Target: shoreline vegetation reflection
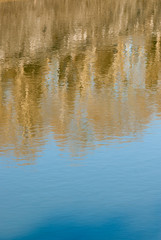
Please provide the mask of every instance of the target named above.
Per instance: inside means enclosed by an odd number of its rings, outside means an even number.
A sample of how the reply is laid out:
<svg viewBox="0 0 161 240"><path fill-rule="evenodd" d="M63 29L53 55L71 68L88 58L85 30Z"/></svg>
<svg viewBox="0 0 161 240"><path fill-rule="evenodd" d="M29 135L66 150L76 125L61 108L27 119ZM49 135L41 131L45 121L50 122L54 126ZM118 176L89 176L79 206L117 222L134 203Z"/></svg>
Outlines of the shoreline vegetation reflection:
<svg viewBox="0 0 161 240"><path fill-rule="evenodd" d="M63 150L67 148L75 156L93 147L100 142L125 139L129 141L140 136L155 115L161 116L161 58L160 54L161 40L161 34L160 30L161 24L161 0L146 1L130 0L98 0L88 0L84 1L70 0L66 1L50 0L28 1L0 2L0 139L0 156L14 156L19 165L23 159L25 164L32 164L48 139L49 133L56 141L57 145Z"/></svg>

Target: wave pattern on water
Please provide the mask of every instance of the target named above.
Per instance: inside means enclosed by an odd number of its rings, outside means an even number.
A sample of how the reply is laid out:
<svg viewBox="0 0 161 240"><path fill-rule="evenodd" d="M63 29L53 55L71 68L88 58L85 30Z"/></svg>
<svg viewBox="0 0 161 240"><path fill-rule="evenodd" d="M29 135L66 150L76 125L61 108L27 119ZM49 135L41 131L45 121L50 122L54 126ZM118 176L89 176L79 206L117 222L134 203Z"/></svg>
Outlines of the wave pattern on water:
<svg viewBox="0 0 161 240"><path fill-rule="evenodd" d="M120 142L125 141L132 141L142 136L154 116L160 116L161 112L160 102L161 96L161 75L160 71L161 65L160 49L161 43L160 29L161 17L160 9L161 4L160 0L147 1L129 0L113 1L109 0L67 1L48 0L34 1L0 2L0 117L0 149L2 158L6 156L16 160L17 164L23 164L22 160L28 164L33 162L41 152L44 146L49 140L49 135L53 137L62 151L69 150L73 156L79 156L100 143L109 144L114 141Z"/></svg>

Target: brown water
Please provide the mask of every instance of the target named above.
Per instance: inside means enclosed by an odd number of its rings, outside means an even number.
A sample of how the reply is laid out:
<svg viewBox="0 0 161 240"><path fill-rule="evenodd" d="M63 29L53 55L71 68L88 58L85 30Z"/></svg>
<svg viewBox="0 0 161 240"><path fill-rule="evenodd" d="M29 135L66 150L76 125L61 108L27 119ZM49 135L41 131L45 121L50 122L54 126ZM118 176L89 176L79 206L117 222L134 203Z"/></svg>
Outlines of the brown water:
<svg viewBox="0 0 161 240"><path fill-rule="evenodd" d="M52 1L46 0L44 1L21 1L0 3L0 80L0 131L1 137L0 144L1 154L13 156L17 160L27 159L27 163L32 162L48 138L50 132L62 150L68 146L71 152L85 152L87 147L93 147L95 141L101 141L105 139L119 139L127 136L138 137L144 130L154 114L160 115L161 109L160 49L161 43L160 30L161 16L160 9L161 1L109 1L95 1Z"/></svg>
<svg viewBox="0 0 161 240"><path fill-rule="evenodd" d="M157 224L160 218L156 213L149 212L140 216L140 209L156 208L148 205L145 199L149 199L150 204L160 209L159 199L160 165L161 109L161 0L155 0L65 0L24 0L20 1L0 1L0 168L2 168L3 186L6 191L6 198L0 201L3 212L2 216L6 216L3 206L16 211L15 215L25 209L22 215L18 215L18 219L25 218L28 211L35 202L43 208L38 200L34 200L33 193L39 186L34 184L36 178L45 188L36 194L38 199L43 198L51 213L54 206L49 204L47 196L54 197L51 182L53 172L56 176L55 189L61 195L57 198L55 211L59 213L57 203L66 196L59 184L65 184L71 195L75 195L75 190L67 184L68 180L72 184L76 181L74 188L82 188L85 195L96 186L100 188L107 177L112 181L109 190L102 189L103 198L97 199L102 193L93 192L96 203L92 208L105 211L104 207L112 190L117 184L120 195L111 197L109 201L115 205L111 207L117 216L117 207L119 204L119 214L133 202L134 206L137 201L134 195L139 196L144 193L143 197L145 201L137 200L141 205L128 214L132 217L137 208L136 218L143 230L127 231L125 230L118 235L113 235L118 226L101 230L101 238L91 230L92 236L87 230L80 230L89 233L83 239L101 240L126 239L156 240L160 239L160 229ZM7 210L6 222L0 231L0 238L21 239L22 223L12 218ZM18 209L5 200L12 196L11 189L15 189L18 197L23 193L22 202L28 195L28 201L32 204L20 207L20 198L16 199ZM60 236L49 234L42 239L78 239L72 231L66 235ZM40 234L26 237L22 239L41 239ZM84 166L84 174L82 179L82 169L72 170L73 166ZM93 213L89 205L86 210L97 219L99 214ZM87 189L84 188L89 178L93 179ZM29 182L35 186L26 193ZM144 221L148 217L154 220L146 225ZM47 215L41 217L36 222L43 222ZM83 207L76 204L75 209L82 211ZM67 181L66 171L71 171L70 177ZM90 194L83 200L86 204L90 198ZM64 199L61 206L65 206L69 206ZM18 184L11 184L13 178ZM103 173L104 169L108 170L108 174ZM74 198L68 202L80 200ZM62 170L64 175L59 179ZM41 210L37 209L36 216ZM10 180L5 177L11 175ZM115 173L121 170L120 175ZM24 226L29 226L25 221ZM125 186L125 192L121 186ZM78 194L80 199L84 197ZM120 204L125 200L126 204ZM14 167L18 168L15 173ZM115 202L117 198L121 201ZM128 200L124 199L126 195Z"/></svg>

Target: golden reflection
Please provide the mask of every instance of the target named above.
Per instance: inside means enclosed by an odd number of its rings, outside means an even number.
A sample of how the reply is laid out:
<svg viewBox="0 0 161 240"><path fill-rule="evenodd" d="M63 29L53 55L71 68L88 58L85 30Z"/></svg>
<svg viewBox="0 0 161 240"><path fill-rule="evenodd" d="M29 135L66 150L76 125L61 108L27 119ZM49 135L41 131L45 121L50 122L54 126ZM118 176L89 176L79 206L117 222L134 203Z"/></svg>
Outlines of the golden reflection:
<svg viewBox="0 0 161 240"><path fill-rule="evenodd" d="M94 147L96 142L106 140L133 138L138 136L146 127L151 120L154 113L160 115L161 111L161 71L161 63L160 54L161 36L160 31L161 15L160 10L161 4L159 0L146 1L132 0L91 0L81 1L73 0L63 1L59 0L32 1L0 2L0 129L0 153L10 156L18 161L18 165L32 164L41 150L51 133L62 151L67 147L74 156L85 153L86 149Z"/></svg>

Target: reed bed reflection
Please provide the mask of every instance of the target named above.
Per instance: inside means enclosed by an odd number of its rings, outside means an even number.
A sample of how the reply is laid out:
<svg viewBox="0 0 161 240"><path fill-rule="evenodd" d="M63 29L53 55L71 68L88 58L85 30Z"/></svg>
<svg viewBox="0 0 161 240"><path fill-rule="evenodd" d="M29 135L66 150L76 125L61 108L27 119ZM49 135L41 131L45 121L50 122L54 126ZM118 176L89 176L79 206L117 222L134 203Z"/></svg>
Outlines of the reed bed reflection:
<svg viewBox="0 0 161 240"><path fill-rule="evenodd" d="M76 156L90 148L94 147L106 139L108 144L114 139L130 141L140 136L150 122L154 115L160 116L161 110L161 72L161 58L160 54L161 40L160 28L161 24L161 1L157 0L146 1L132 0L88 0L84 1L70 0L48 0L32 1L0 2L0 136L0 154L5 155L10 154L21 164L21 159L26 164L32 164L51 134L56 141L58 146L63 150L67 148Z"/></svg>

